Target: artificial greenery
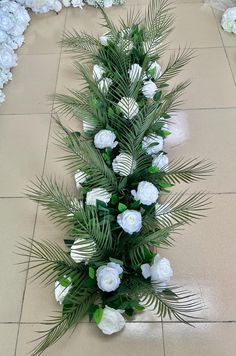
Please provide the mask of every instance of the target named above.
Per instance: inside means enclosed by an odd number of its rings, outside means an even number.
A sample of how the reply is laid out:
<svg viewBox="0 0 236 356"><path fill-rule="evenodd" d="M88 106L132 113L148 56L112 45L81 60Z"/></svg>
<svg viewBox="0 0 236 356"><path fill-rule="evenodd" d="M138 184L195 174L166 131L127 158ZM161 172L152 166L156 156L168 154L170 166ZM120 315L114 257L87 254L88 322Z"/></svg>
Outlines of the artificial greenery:
<svg viewBox="0 0 236 356"><path fill-rule="evenodd" d="M119 26L115 25L101 8L108 38L105 44L88 34L75 32L65 34L62 43L67 50L74 53L78 59L76 66L84 82L84 88L80 90L71 90L69 95L56 94L55 99L58 116L65 114L90 125L84 133L73 132L67 128L57 119L60 132L57 139L65 154L62 158L71 174L79 170L86 173L86 178L76 195L54 179L38 180L29 191L28 196L46 209L50 218L56 223L65 227L65 250L50 241L38 242L24 240L20 246L20 253L24 256L30 255L30 268L35 270L34 278L40 278L47 284L57 281L64 287L72 286L62 302L62 312L45 323L47 327L32 355L41 355L46 348L54 343L69 329L76 326L86 314L98 324L102 321L104 306L123 311L128 318L151 306L160 317L173 316L181 321L188 322L192 312L199 311L201 304L197 297L176 287L167 286L163 287L149 278L145 279L141 272L141 264L151 264L158 250L162 247L173 245L173 233L179 232L184 224L189 224L202 217L209 204L207 195L203 193L189 194L175 194L169 193L174 184L182 182L189 183L204 178L211 173L212 167L207 161L195 159L179 159L161 168L152 164L152 158L143 147L142 142L147 135L156 135L165 139L170 133L166 125L171 119L171 114L181 102L179 98L190 82L183 82L171 88L169 81L179 73L192 57L192 50L185 49L172 55L162 73L156 78L150 64L159 60L165 49L164 41L172 29L173 17L170 13L171 8L167 0L152 0L143 18L133 10L128 14L126 20L120 20ZM120 276L121 283L117 289L109 293L98 288L96 277L96 270L110 262L122 266L123 272ZM162 194L162 204L144 205L129 193L142 181L151 182ZM142 229L132 234L126 233L117 222L117 216L130 209L140 212L142 217ZM94 144L94 135L104 129L113 131L119 144L113 148L97 149ZM127 119L117 103L124 97L133 98L138 105L139 110L131 120ZM91 75L91 63L103 67L104 71L101 80L109 77L112 81L107 91L99 89L98 81ZM103 188L110 196L109 203L98 199L95 205L86 204L86 196L93 188ZM157 90L153 98L147 99L142 91L143 78L156 84ZM129 155L123 157L119 174L113 170L112 160L121 152ZM137 64L143 69L136 80L130 81L129 70L133 64ZM83 256L83 261L76 263L69 253L74 241L79 254ZM132 112L133 108L128 101L124 108L126 112ZM128 157L132 157L132 166L127 175L127 168L130 164ZM131 41L133 47L127 49Z"/></svg>

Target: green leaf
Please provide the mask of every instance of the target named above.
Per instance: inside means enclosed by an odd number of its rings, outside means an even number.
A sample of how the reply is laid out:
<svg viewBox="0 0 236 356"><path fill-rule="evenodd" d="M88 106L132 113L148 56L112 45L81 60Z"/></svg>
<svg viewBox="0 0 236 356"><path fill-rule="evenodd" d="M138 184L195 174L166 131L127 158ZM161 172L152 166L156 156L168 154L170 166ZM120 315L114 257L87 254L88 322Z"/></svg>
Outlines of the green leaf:
<svg viewBox="0 0 236 356"><path fill-rule="evenodd" d="M125 178L121 179L119 183L118 188L121 190L122 189L126 186L128 179L126 176Z"/></svg>
<svg viewBox="0 0 236 356"><path fill-rule="evenodd" d="M159 182L158 180L158 185L163 188L168 188L173 186L175 185L164 180L160 180Z"/></svg>
<svg viewBox="0 0 236 356"><path fill-rule="evenodd" d="M124 264L122 260L121 262L121 260L110 257L109 259L110 261L118 264L122 266Z"/></svg>
<svg viewBox="0 0 236 356"><path fill-rule="evenodd" d="M137 304L136 306L135 304L135 308L137 311L141 311L145 310L145 307L139 304Z"/></svg>
<svg viewBox="0 0 236 356"><path fill-rule="evenodd" d="M172 290L169 289L165 289L161 292L164 294L169 296L178 297L177 294L172 291Z"/></svg>
<svg viewBox="0 0 236 356"><path fill-rule="evenodd" d="M102 319L103 314L103 310L102 308L98 308L98 310L97 308L93 315L94 319L97 325L98 324L99 324Z"/></svg>
<svg viewBox="0 0 236 356"><path fill-rule="evenodd" d="M119 202L118 207L119 212L125 212L123 211L127 210L127 206L125 204L121 203L120 204Z"/></svg>
<svg viewBox="0 0 236 356"><path fill-rule="evenodd" d="M72 244L73 246L74 240L68 239L64 239L64 241L65 245L69 248L71 248Z"/></svg>
<svg viewBox="0 0 236 356"><path fill-rule="evenodd" d="M171 132L167 130L163 130L162 128L161 132L161 136L164 138L168 137L171 133Z"/></svg>
<svg viewBox="0 0 236 356"><path fill-rule="evenodd" d="M153 96L154 101L159 101L162 95L162 91L157 91L154 96L154 98Z"/></svg>
<svg viewBox="0 0 236 356"><path fill-rule="evenodd" d="M89 277L92 279L96 278L95 277L95 272L94 268L90 266L89 269Z"/></svg>
<svg viewBox="0 0 236 356"><path fill-rule="evenodd" d="M138 209L140 206L140 201L138 200L136 201L135 201L132 203L131 203L129 207L132 209Z"/></svg>
<svg viewBox="0 0 236 356"><path fill-rule="evenodd" d="M65 288L67 288L71 283L71 281L66 277L62 277L59 279L59 283Z"/></svg>
<svg viewBox="0 0 236 356"><path fill-rule="evenodd" d="M109 155L105 152L101 154L103 155L102 156L105 161L108 161L109 159Z"/></svg>
<svg viewBox="0 0 236 356"><path fill-rule="evenodd" d="M148 168L148 172L152 174L154 174L161 171L160 170L159 168L155 166L152 166Z"/></svg>
<svg viewBox="0 0 236 356"><path fill-rule="evenodd" d="M135 313L134 309L132 308L128 308L124 310L126 311L124 312L128 315L126 316L132 317Z"/></svg>
<svg viewBox="0 0 236 356"><path fill-rule="evenodd" d="M112 205L116 205L118 203L119 199L117 195L112 195L111 199L111 203Z"/></svg>

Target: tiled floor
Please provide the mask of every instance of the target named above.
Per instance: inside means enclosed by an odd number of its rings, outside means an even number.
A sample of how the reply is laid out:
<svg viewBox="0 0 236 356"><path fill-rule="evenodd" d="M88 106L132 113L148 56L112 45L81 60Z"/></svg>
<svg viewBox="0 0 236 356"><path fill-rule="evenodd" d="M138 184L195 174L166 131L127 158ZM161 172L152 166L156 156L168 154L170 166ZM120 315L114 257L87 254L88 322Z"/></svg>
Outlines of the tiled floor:
<svg viewBox="0 0 236 356"><path fill-rule="evenodd" d="M236 167L235 163L236 151L235 139L236 135L236 36L224 33L219 27L219 13L202 6L201 0L176 0L176 28L170 38L170 48L189 46L196 49L196 57L178 79L191 78L192 84L185 94L183 110L174 117L173 134L167 142L170 155L208 158L216 163L215 176L191 186L190 191L207 190L212 193L213 208L206 219L186 229L182 236L177 237L175 248L163 252L173 263L175 274L175 282L190 288L202 296L207 307L202 313L203 321L194 321L194 329L175 322L161 321L150 312L141 315L133 322L129 323L120 335L107 338L101 335L96 328L85 320L71 337L66 337L46 352L47 356L83 356L87 355L140 356L146 354L160 356L235 356L236 352L236 307L235 263L236 251L235 239L236 223ZM52 288L41 288L26 281L27 271L19 272L18 257L12 253L20 236L61 241L64 233L50 222L43 211L24 197L25 186L37 176L56 175L66 182L71 182L71 177L66 174L62 164L55 161L60 152L54 145L52 136L54 127L50 114L54 104L47 97L55 91L65 92L67 88L79 87L79 82L74 73L71 56L62 52L58 42L64 29L86 30L98 35L103 31L97 9L86 7L83 11L76 9L65 9L59 14L33 15L31 24L26 34L26 43L19 51L19 64L14 70L13 80L6 88L7 101L0 109L0 126L1 130L0 151L1 172L0 179L0 230L2 242L0 256L0 356L26 356L32 347L28 342L35 338L34 330L40 329L39 323L58 307L54 300ZM143 13L147 0L127 0L127 5L107 10L116 22L133 3ZM186 189L183 185L176 188L180 191ZM73 122L68 124L75 127Z"/></svg>

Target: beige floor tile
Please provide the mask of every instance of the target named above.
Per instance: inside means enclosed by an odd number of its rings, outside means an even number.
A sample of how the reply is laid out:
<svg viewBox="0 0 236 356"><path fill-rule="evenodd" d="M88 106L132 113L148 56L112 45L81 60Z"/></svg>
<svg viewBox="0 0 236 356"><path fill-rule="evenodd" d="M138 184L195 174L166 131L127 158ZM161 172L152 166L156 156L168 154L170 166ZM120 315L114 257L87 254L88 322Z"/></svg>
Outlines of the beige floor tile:
<svg viewBox="0 0 236 356"><path fill-rule="evenodd" d="M12 325L8 324L1 324L0 327L0 351L2 356L13 356L15 351L15 347L17 334L18 326L17 324Z"/></svg>
<svg viewBox="0 0 236 356"><path fill-rule="evenodd" d="M191 85L185 90L185 93L182 97L183 103L182 108L192 109L203 108L214 108L235 107L236 99L236 89L230 68L223 48L209 48L204 49L197 49L195 52L196 57L192 60L176 78L172 80L172 84L176 85L181 81L188 79L191 81ZM165 64L171 52L168 52L164 57L160 59L160 63L165 67Z"/></svg>
<svg viewBox="0 0 236 356"><path fill-rule="evenodd" d="M26 184L37 175L41 177L46 150L46 146L48 135L50 119L50 115L0 115L1 137L1 143L0 158L2 169L0 177L0 196L21 196L25 194Z"/></svg>
<svg viewBox="0 0 236 356"><path fill-rule="evenodd" d="M36 208L28 199L0 199L0 234L2 242L2 247L0 251L0 283L1 287L0 302L0 321L5 322L16 322L19 320L25 281L25 272L21 272L27 266L20 266L16 264L25 260L23 257L20 257L15 254L16 250L16 245L22 237L26 238L30 238L32 237Z"/></svg>
<svg viewBox="0 0 236 356"><path fill-rule="evenodd" d="M30 12L31 22L25 33L25 44L19 49L18 54L37 54L60 53L61 47L59 43L62 37L63 32L65 23L67 9L65 8L58 14L54 13L56 12L51 11L48 13L41 15Z"/></svg>
<svg viewBox="0 0 236 356"><path fill-rule="evenodd" d="M236 46L236 39L235 35L231 33L227 33L222 29L221 24L221 20L223 12L222 12L218 10L214 10L216 21L216 22L218 26L219 32L221 36L223 42L225 46Z"/></svg>
<svg viewBox="0 0 236 356"><path fill-rule="evenodd" d="M233 282L235 273L235 266L232 262L235 260L236 248L234 241L236 222L232 215L236 210L236 195L216 195L211 197L212 203L212 209L206 212L207 217L197 222L197 225L185 227L181 235L175 235L175 246L167 250L160 251L160 253L170 259L173 266L174 276L171 283L183 286L187 289L199 293L203 301L206 306L206 310L201 311L198 315L208 321L227 321L236 320L235 300L236 296L236 287Z"/></svg>
<svg viewBox="0 0 236 356"><path fill-rule="evenodd" d="M194 3L178 3L174 12L175 16L175 27L172 33L168 39L168 41L170 44L170 48L175 48L189 46L192 48L211 47L221 47L222 43L217 26L214 15L210 7L204 7L199 4L199 1Z"/></svg>
<svg viewBox="0 0 236 356"><path fill-rule="evenodd" d="M211 177L189 184L176 184L176 190L181 191L188 189L192 191L205 190L212 192L236 192L236 186L235 182L236 168L233 163L236 155L235 137L236 133L236 109L222 109L218 110L197 110L181 111L172 118L172 122L171 129L172 133L167 140L166 149L169 155L170 159L177 159L182 158L187 159L194 158L207 159L215 164L215 170ZM226 144L222 143L227 140Z"/></svg>
<svg viewBox="0 0 236 356"><path fill-rule="evenodd" d="M76 58L71 54L62 54L60 61L56 91L57 93L64 94L69 94L69 90L78 90L82 87L82 83L77 70L75 67L75 62Z"/></svg>
<svg viewBox="0 0 236 356"><path fill-rule="evenodd" d="M58 67L59 59L59 55L55 54L48 54L46 55L20 55L18 59L18 66L12 70L13 76L13 80L5 86L4 91L6 95L6 102L0 107L0 114L16 114L39 113L47 113L51 111L52 105L52 100L48 97L55 92Z"/></svg>
<svg viewBox="0 0 236 356"><path fill-rule="evenodd" d="M163 349L161 324L143 323L126 324L125 329L119 334L107 337L102 334L94 324L83 324L85 323L79 325L72 335L69 333L60 341L45 352L45 356L64 356L68 354L71 356L85 356L94 354L107 356L111 354L115 356L143 356L147 351L151 355L164 356ZM26 343L35 338L34 330L38 330L40 326L25 325L21 325L20 329L19 340L16 356L24 356L31 350L32 346Z"/></svg>
<svg viewBox="0 0 236 356"><path fill-rule="evenodd" d="M236 323L212 323L207 324L203 323L204 324L196 324L195 329L184 325L168 324L164 324L165 350L165 356L203 356L205 355L210 356L234 356L236 348L235 331L236 333Z"/></svg>
<svg viewBox="0 0 236 356"><path fill-rule="evenodd" d="M229 48L231 47L226 48L226 52L230 63L231 69L232 70L235 81L236 81L236 46L235 48L233 47Z"/></svg>

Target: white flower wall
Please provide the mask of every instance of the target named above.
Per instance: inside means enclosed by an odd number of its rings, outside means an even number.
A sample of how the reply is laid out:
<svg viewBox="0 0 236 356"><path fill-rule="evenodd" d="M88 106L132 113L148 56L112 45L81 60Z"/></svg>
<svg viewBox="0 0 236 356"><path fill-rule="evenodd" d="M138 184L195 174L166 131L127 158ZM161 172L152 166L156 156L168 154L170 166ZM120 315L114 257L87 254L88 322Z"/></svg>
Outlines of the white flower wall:
<svg viewBox="0 0 236 356"><path fill-rule="evenodd" d="M27 9L31 9L34 13L45 13L52 10L58 12L64 7L69 7L71 6L81 8L86 4L96 7L98 2L103 7L110 7L114 5L124 4L124 0L89 0L85 1L81 0L14 0L16 1L8 0L0 0L0 106L5 100L5 95L3 92L3 88L6 83L12 79L11 69L17 65L17 57L16 50L24 44L24 33L30 22L30 17ZM105 90L109 87L109 83L104 82L101 90Z"/></svg>

